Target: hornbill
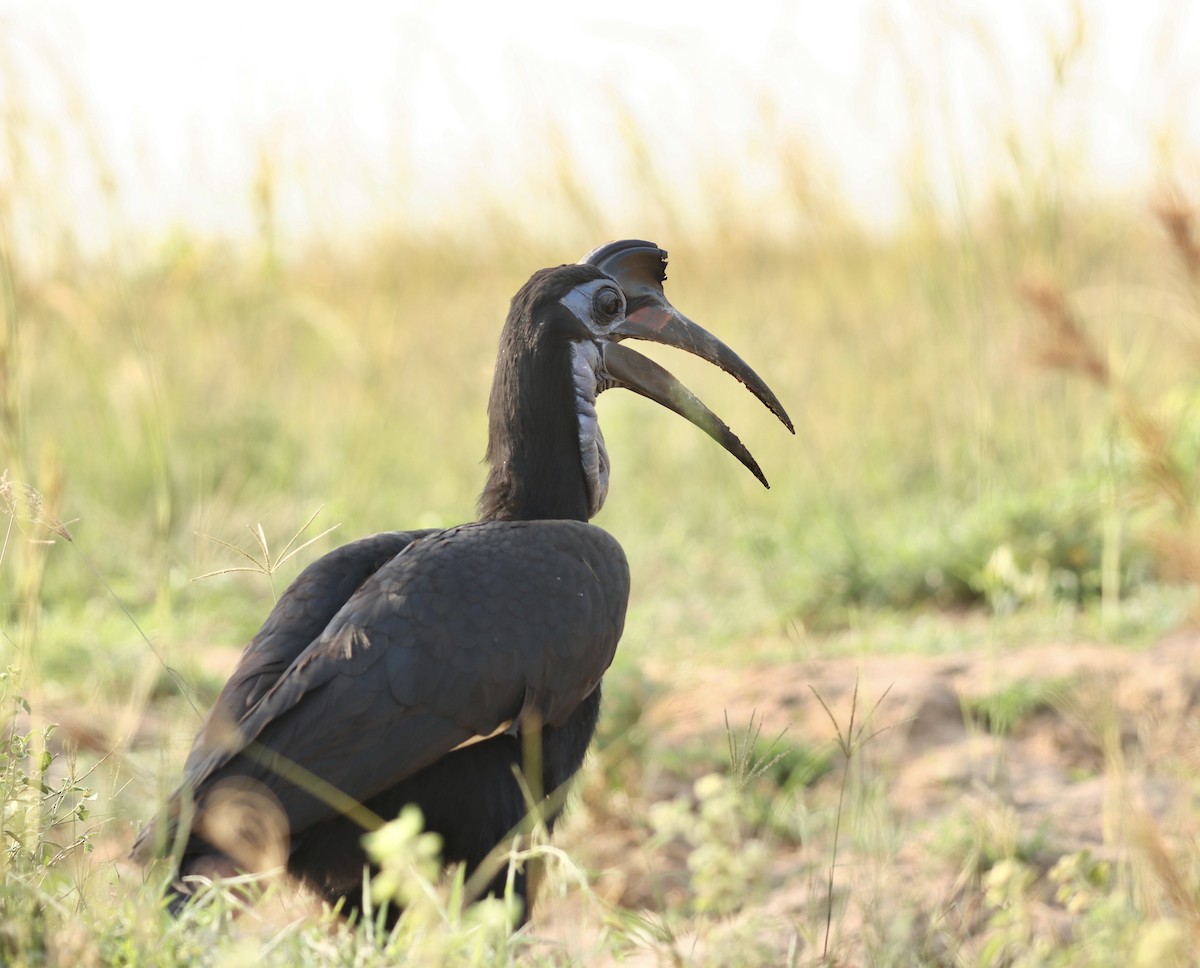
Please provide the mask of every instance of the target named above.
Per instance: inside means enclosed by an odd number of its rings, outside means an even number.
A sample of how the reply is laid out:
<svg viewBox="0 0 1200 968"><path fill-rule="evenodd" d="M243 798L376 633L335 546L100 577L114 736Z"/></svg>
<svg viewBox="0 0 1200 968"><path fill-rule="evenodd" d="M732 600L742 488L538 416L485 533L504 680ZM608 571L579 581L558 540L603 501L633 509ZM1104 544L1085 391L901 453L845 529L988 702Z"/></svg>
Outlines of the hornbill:
<svg viewBox="0 0 1200 968"><path fill-rule="evenodd" d="M602 682L622 632L630 585L627 561L615 538L588 522L606 501L610 465L594 406L601 391L622 386L675 411L703 429L767 485L755 459L725 424L663 368L623 344L626 338L648 340L694 353L735 376L794 433L790 419L772 391L730 348L670 306L663 289L667 253L648 241L626 240L599 246L575 264L540 270L515 294L502 333L488 407L487 480L479 500L479 522L453 528L380 533L340 547L308 565L288 588L248 646L193 742L180 787L141 833L131 854L142 863L169 851L178 861L170 906L176 911L191 893L188 874L225 875L278 865L348 913L362 908L364 876L363 828L413 802L421 808L427 829L442 836L444 860L475 870L529 813L528 791L539 786L544 823L552 829L563 799L554 796L579 769L596 726ZM531 736L539 738L540 775L524 785L521 775ZM483 889L501 894L507 872L501 869ZM526 875L516 872L515 890L528 908Z"/></svg>

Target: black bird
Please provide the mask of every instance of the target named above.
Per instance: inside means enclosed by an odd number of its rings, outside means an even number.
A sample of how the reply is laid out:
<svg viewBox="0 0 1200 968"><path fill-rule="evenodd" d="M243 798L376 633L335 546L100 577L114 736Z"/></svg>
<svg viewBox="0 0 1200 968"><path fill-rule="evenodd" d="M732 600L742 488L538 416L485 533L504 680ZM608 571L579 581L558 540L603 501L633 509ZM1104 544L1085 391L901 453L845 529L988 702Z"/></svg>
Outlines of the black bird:
<svg viewBox="0 0 1200 968"><path fill-rule="evenodd" d="M170 851L179 859L172 908L187 900L189 874L224 875L280 864L332 903L344 898L347 912L361 908L365 857L360 837L372 818L392 818L409 802L421 807L427 828L441 835L446 862L462 861L473 872L529 812L519 773L529 735L539 737L544 820L551 828L562 806L558 792L579 769L596 726L601 682L622 634L630 576L622 548L608 533L587 523L606 501L610 465L594 406L601 391L623 386L679 413L712 436L767 485L755 460L730 429L668 372L620 342L629 337L675 346L715 364L736 377L792 431L792 423L772 391L730 348L672 308L663 291L667 253L650 242L628 240L602 245L574 264L537 271L514 297L502 334L489 404L488 477L479 501L480 521L451 529L380 533L342 546L309 565L286 591L248 647L194 741L179 789L136 841L132 855L141 862ZM501 894L506 871L499 872L484 890ZM528 905L525 874L517 873L516 891Z"/></svg>

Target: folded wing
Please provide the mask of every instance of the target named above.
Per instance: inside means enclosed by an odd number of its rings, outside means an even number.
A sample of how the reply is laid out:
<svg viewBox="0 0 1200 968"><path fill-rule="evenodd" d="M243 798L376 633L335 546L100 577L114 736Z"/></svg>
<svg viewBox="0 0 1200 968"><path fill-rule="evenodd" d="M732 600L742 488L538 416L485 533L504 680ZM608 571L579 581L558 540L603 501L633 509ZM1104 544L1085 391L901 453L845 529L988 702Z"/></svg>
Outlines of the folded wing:
<svg viewBox="0 0 1200 968"><path fill-rule="evenodd" d="M266 787L280 804L293 834L330 817L337 810L307 778L315 777L359 803L392 786L459 746L521 720L560 725L595 688L612 658L622 630L629 589L628 567L619 545L601 529L575 521L489 522L392 541L402 548L388 557L389 541L378 535L372 551L385 559L294 655L279 643L310 632L328 609L328 598L312 597L307 619L299 607L271 617L256 639L275 636L276 647L251 650L217 705L234 728L218 727L212 717L187 762L183 784L202 818L207 797L225 781L249 778Z"/></svg>

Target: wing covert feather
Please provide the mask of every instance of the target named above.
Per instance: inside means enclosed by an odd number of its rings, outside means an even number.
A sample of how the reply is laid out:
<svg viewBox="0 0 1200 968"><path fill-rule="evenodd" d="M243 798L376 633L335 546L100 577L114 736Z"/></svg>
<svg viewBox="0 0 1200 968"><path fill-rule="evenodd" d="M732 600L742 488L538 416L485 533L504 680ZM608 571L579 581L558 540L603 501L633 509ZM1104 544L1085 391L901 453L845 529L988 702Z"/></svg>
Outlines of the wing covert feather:
<svg viewBox="0 0 1200 968"><path fill-rule="evenodd" d="M194 742L185 771L215 745L224 745L230 727L240 722L308 646L315 640L363 582L413 542L437 532L433 529L379 533L338 547L306 566L283 593L262 626L244 650L235 669L210 710Z"/></svg>
<svg viewBox="0 0 1200 968"><path fill-rule="evenodd" d="M522 712L535 711L542 722L560 726L595 687L611 661L622 630L629 589L628 565L617 541L597 527L572 521L478 523L428 535L391 559L365 581L238 726L244 739L300 765L360 802L407 777L472 737L488 734ZM187 779L201 800L206 790L227 776L249 775L269 786L283 804L294 832L327 817L333 810L279 777L261 757L212 748L189 765Z"/></svg>

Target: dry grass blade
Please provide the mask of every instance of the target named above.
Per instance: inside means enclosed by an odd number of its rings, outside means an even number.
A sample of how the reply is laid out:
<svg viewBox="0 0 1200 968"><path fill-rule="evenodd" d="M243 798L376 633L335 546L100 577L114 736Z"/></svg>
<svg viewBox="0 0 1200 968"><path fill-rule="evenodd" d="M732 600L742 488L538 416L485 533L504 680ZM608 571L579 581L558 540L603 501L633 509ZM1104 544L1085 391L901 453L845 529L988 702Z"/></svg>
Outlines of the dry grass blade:
<svg viewBox="0 0 1200 968"><path fill-rule="evenodd" d="M867 726L892 688L891 684L884 690L855 730L859 681L856 675L855 687L852 696L850 721L844 734L835 715L819 692L810 685L810 689L822 707L834 727L839 747L848 760L864 745L876 736L908 720L904 720L881 727L868 734L864 735Z"/></svg>
<svg viewBox="0 0 1200 968"><path fill-rule="evenodd" d="M252 740L238 750L239 754L259 764L349 819L365 831L375 831L385 823L384 819L353 797L293 760L280 753Z"/></svg>
<svg viewBox="0 0 1200 968"><path fill-rule="evenodd" d="M318 507L290 538L277 558L273 560L269 543L261 523L248 527L258 546L260 558L222 538L197 532L197 536L212 541L247 560L250 565L221 568L195 577L191 581L198 581L230 573L247 572L265 575L271 581L272 593L275 598L273 578L279 568L303 550L334 531L339 525L333 525L299 545L293 546L300 537L310 526L323 509L323 505Z"/></svg>
<svg viewBox="0 0 1200 968"><path fill-rule="evenodd" d="M840 833L851 761L860 749L874 737L897 724L890 724L869 733L865 732L869 723L892 688L892 683L882 693L856 728L860 678L857 673L851 700L849 720L844 732L830 707L817 689L810 685L811 690L833 725L839 746L845 759L845 763L839 792L828 873L826 908L826 920L822 956L822 961L828 958L831 935L834 888Z"/></svg>
<svg viewBox="0 0 1200 968"><path fill-rule="evenodd" d="M1151 534L1151 542L1164 576L1169 579L1187 582L1200 588L1200 536L1196 522L1192 522L1189 528L1174 530L1161 529Z"/></svg>
<svg viewBox="0 0 1200 968"><path fill-rule="evenodd" d="M733 777L739 789L743 789L755 780L762 776L784 757L786 750L776 750L787 731L787 726L773 739L761 754L756 754L755 749L760 738L763 722L762 718L757 716L757 710L753 710L740 745L737 736L730 726L727 710L725 714L725 727Z"/></svg>
<svg viewBox="0 0 1200 968"><path fill-rule="evenodd" d="M325 505L321 505L316 509L285 545L280 555L277 565L282 565L294 556L317 541L331 533L339 527L337 524L333 525L294 548L292 546L303 533L308 529L323 510ZM261 534L261 524L259 528Z"/></svg>
<svg viewBox="0 0 1200 968"><path fill-rule="evenodd" d="M234 566L203 574L190 580L199 581L211 577L232 572L247 571L261 573L269 573L266 569L265 564L248 552L232 543L216 536L197 532L197 536L211 541L241 556L253 564L249 566Z"/></svg>
<svg viewBox="0 0 1200 968"><path fill-rule="evenodd" d="M64 523L48 511L45 497L34 486L10 480L7 469L0 474L0 503L13 521L25 520L41 526L68 541L74 541Z"/></svg>
<svg viewBox="0 0 1200 968"><path fill-rule="evenodd" d="M1183 919L1195 940L1200 941L1200 904L1188 874L1180 869L1180 865L1168 848L1154 819L1143 810L1139 809L1135 813L1131 831L1133 843L1147 863L1147 867L1160 887L1173 914Z"/></svg>
<svg viewBox="0 0 1200 968"><path fill-rule="evenodd" d="M1195 226L1195 209L1179 187L1172 185L1163 189L1153 204L1153 212L1166 231L1175 250L1190 279L1194 282L1200 282L1200 245Z"/></svg>
<svg viewBox="0 0 1200 968"><path fill-rule="evenodd" d="M1069 306L1061 290L1050 282L1030 280L1022 284L1021 291L1024 298L1037 312L1044 325L1030 353L1036 362L1051 369L1079 373L1102 387L1111 388L1112 378L1108 365L1090 337Z"/></svg>
<svg viewBox="0 0 1200 968"><path fill-rule="evenodd" d="M1137 474L1139 488L1171 515L1168 523L1150 530L1148 537L1165 575L1200 585L1200 556L1194 550L1194 539L1200 531L1197 512L1196 479L1188 457L1180 457L1181 427L1173 427L1155 414L1155 405L1112 372L1095 343L1057 285L1045 281L1024 283L1020 290L1044 324L1032 354L1037 364L1082 376L1106 391L1117 424L1138 455ZM1194 211L1178 190L1166 190L1154 207L1190 277L1194 295L1200 298L1196 284L1200 279L1200 244L1196 239ZM1190 331L1181 334L1183 352L1200 361L1200 343Z"/></svg>

